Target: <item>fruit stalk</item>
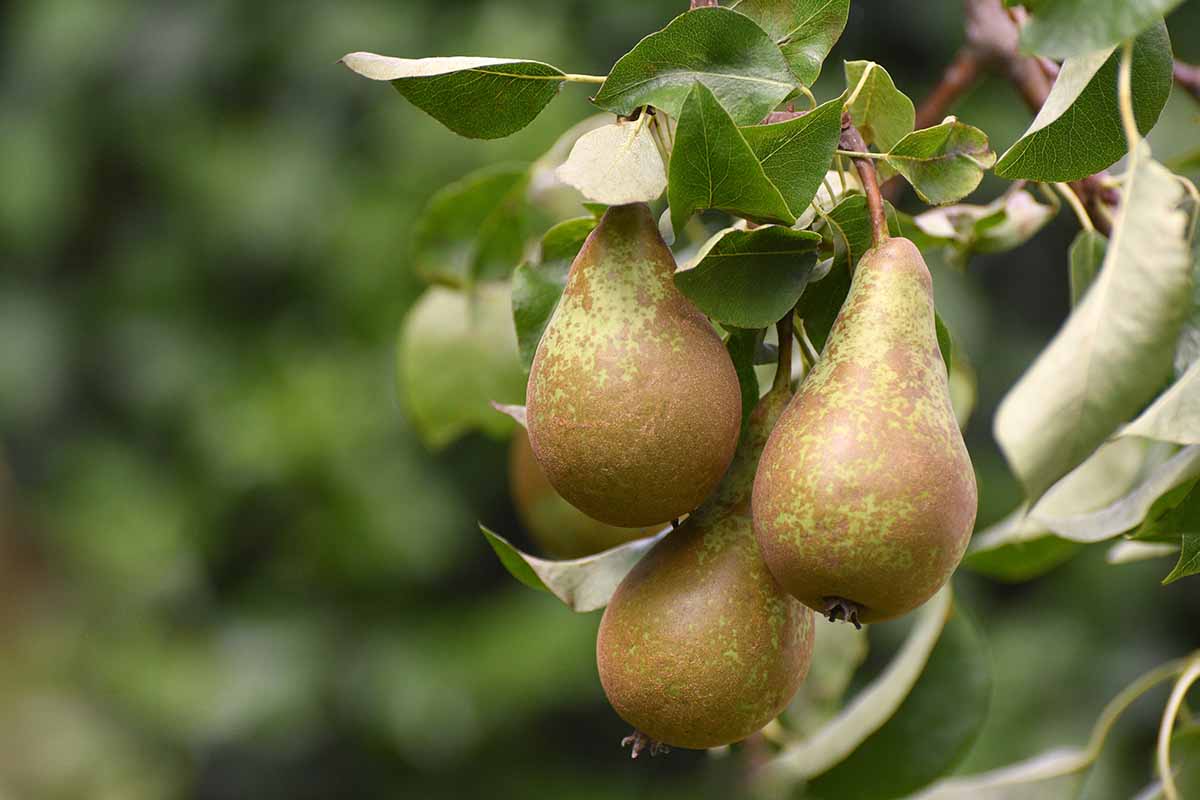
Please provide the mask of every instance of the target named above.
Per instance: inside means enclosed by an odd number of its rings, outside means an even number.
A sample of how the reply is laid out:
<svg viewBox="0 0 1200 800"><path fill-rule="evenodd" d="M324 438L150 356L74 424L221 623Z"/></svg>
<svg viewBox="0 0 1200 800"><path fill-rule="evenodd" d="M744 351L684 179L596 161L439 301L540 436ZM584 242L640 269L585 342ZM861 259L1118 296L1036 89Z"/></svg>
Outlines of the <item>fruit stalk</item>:
<svg viewBox="0 0 1200 800"><path fill-rule="evenodd" d="M871 223L873 244L877 247L886 242L889 236L884 205L876 169L872 159L863 157L852 159L864 187ZM853 152L864 153L868 152L864 139L853 123L848 112L843 114L840 149Z"/></svg>

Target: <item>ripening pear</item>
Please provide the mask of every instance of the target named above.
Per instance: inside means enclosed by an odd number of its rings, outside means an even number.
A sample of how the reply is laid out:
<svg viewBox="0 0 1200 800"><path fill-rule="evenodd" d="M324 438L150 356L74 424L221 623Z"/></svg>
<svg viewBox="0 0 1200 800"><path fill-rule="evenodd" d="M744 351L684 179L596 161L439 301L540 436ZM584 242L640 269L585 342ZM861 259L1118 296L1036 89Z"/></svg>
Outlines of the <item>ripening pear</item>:
<svg viewBox="0 0 1200 800"><path fill-rule="evenodd" d="M690 513L713 491L732 459L740 427L741 397L734 366L709 321L674 287L675 262L647 205L640 203L609 208L571 266L562 298L538 345L527 388L527 421L533 451L552 486L572 504L597 520L626 528L652 525Z"/></svg>
<svg viewBox="0 0 1200 800"><path fill-rule="evenodd" d="M753 532L749 501L758 455L791 393L784 381L757 405L731 468L715 494L677 529L660 541L620 583L603 616L597 642L598 669L604 691L619 716L651 740L685 748L709 748L738 741L761 729L785 708L807 674L813 647L814 625L812 612L782 590L763 563Z"/></svg>
<svg viewBox="0 0 1200 800"><path fill-rule="evenodd" d="M669 519L659 525L640 528L623 528L603 523L583 513L561 497L548 482L534 457L525 429L518 427L510 445L509 458L509 484L515 508L527 532L545 554L553 557L570 559L591 555L658 532L669 525Z"/></svg>
<svg viewBox="0 0 1200 800"><path fill-rule="evenodd" d="M973 469L951 406L947 375L936 338L931 276L917 247L907 239L893 238L867 252L857 266L847 298L830 333L823 354L784 413L764 450L753 490L754 528L764 559L782 587L809 606L832 617L867 623L898 617L926 602L949 578L964 554L976 516L977 492Z"/></svg>

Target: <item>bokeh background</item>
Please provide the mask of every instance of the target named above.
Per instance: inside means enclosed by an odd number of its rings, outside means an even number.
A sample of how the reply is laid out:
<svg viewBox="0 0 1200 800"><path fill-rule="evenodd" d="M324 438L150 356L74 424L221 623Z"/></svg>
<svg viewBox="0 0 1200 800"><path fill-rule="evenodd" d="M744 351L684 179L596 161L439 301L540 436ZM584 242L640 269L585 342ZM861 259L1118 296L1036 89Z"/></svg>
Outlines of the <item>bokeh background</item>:
<svg viewBox="0 0 1200 800"><path fill-rule="evenodd" d="M617 745L626 728L605 705L592 655L599 614L579 616L505 575L476 528L477 519L525 544L506 490L506 443L471 435L434 455L418 441L395 390L394 345L402 318L424 289L405 258L413 219L437 188L486 163L532 160L589 111L584 88L570 86L529 129L497 143L461 140L380 85L357 79L334 62L353 49L409 56L472 54L525 56L600 75L628 48L683 9L683 0L371 0L256 2L225 0L41 0L0 5L0 798L635 797L728 796L742 779L740 759L688 753L632 764ZM1113 568L1091 550L1039 580L1011 587L963 573L957 585L983 625L997 669L991 718L964 770L994 767L1056 744L1080 744L1103 703L1141 670L1197 647L1200 594L1192 580L1160 588L1166 561ZM1018 504L1018 492L989 433L998 399L1062 321L1068 307L1066 249L1076 227L1069 213L1018 252L975 260L967 273L937 272L938 305L979 372L980 403L967 435L981 481L981 525L997 520ZM861 0L816 92L823 100L841 91L840 58L878 59L914 99L924 95L962 38L956 0ZM1148 780L1160 692L1139 703L1117 729L1085 796L1124 799ZM1017 94L989 80L958 109L1003 151L1029 122ZM1177 90L1153 141L1167 162L1196 145L1198 107ZM1179 56L1200 60L1200 4L1188 3L1169 20ZM988 180L978 197L995 196L1003 184Z"/></svg>

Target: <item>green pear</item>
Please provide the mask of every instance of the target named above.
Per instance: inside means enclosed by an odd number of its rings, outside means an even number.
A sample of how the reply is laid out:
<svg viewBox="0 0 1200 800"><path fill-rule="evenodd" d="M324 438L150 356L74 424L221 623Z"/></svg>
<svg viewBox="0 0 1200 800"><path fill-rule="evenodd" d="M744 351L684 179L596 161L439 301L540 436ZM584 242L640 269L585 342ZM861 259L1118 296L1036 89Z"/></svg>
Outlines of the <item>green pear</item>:
<svg viewBox="0 0 1200 800"><path fill-rule="evenodd" d="M615 712L647 738L669 745L700 749L737 742L762 728L785 708L807 674L813 646L813 613L781 589L763 562L754 537L749 501L758 455L790 394L785 382L759 401L730 470L714 495L687 520L656 545L622 581L604 612L597 641L597 662L602 686Z"/></svg>
<svg viewBox="0 0 1200 800"><path fill-rule="evenodd" d="M527 421L533 451L552 486L573 505L600 521L623 527L649 526L693 511L716 487L732 459L740 427L741 399L735 369L712 325L674 286L675 261L648 206L640 203L609 208L573 263L560 302L538 345L527 386Z"/></svg>
<svg viewBox="0 0 1200 800"><path fill-rule="evenodd" d="M666 527L670 520L659 525L640 528L623 528L603 523L583 513L562 498L549 483L533 455L527 434L523 428L518 428L512 440L509 453L509 485L515 508L527 532L545 554L553 557L570 559L595 554L636 539L652 535Z"/></svg>
<svg viewBox="0 0 1200 800"><path fill-rule="evenodd" d="M946 370L937 345L931 275L917 247L907 239L893 238L867 252L857 266L849 292L819 360L781 418L764 450L753 490L754 529L764 558L780 585L810 607L834 617L867 623L897 617L921 605L945 583L961 560L973 528L977 507L976 479L951 404Z"/></svg>

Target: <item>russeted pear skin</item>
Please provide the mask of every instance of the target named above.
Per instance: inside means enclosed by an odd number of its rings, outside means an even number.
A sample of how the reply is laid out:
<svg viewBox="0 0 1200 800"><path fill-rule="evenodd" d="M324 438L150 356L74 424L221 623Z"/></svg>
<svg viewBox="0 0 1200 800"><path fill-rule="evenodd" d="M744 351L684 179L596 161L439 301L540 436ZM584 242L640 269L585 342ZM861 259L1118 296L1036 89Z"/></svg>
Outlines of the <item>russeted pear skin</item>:
<svg viewBox="0 0 1200 800"><path fill-rule="evenodd" d="M863 255L820 359L784 413L765 447L753 489L754 528L764 559L781 586L812 608L825 613L836 599L855 604L860 622L875 622L897 617L921 605L945 584L961 560L973 528L977 507L977 490L973 468L951 407L947 373L937 345L931 275L918 249L907 239L893 238Z"/></svg>
<svg viewBox="0 0 1200 800"><path fill-rule="evenodd" d="M659 525L640 528L623 528L603 523L583 513L558 495L546 479L533 454L526 432L518 427L510 446L509 457L509 483L514 506L526 530L544 555L557 558L572 559L594 554L655 533L667 527L669 520Z"/></svg>
<svg viewBox="0 0 1200 800"><path fill-rule="evenodd" d="M808 673L815 631L812 612L782 590L764 564L754 538L750 513L750 494L758 454L790 394L786 387L768 394L756 408L731 468L715 494L677 529L660 541L622 581L603 614L597 642L597 661L601 683L614 710L629 724L655 741L678 747L702 749L740 741L763 727L784 709Z"/></svg>
<svg viewBox="0 0 1200 800"><path fill-rule="evenodd" d="M675 261L648 206L641 203L608 208L572 265L563 294L536 351L527 388L527 421L533 452L552 486L570 503L601 522L624 527L647 527L694 511L719 483L733 456L740 426L741 396L733 364L709 321L674 286Z"/></svg>

